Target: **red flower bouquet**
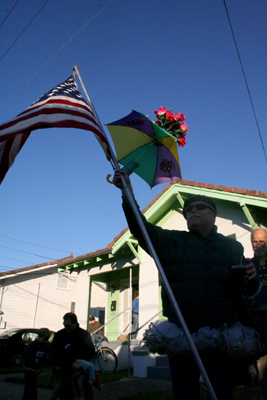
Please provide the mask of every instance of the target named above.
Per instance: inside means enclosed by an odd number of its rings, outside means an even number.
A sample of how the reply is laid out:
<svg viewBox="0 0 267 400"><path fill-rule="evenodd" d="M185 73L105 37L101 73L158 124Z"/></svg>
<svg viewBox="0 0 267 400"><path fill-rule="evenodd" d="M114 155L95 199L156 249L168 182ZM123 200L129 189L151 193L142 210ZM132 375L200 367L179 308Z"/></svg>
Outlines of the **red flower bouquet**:
<svg viewBox="0 0 267 400"><path fill-rule="evenodd" d="M188 133L188 129L185 123L185 118L184 114L176 113L171 113L172 109L168 110L164 107L159 107L159 110L154 111L157 117L155 124L166 131L170 134L174 136L176 141L177 141L179 146L183 147L186 143L186 139L185 135Z"/></svg>

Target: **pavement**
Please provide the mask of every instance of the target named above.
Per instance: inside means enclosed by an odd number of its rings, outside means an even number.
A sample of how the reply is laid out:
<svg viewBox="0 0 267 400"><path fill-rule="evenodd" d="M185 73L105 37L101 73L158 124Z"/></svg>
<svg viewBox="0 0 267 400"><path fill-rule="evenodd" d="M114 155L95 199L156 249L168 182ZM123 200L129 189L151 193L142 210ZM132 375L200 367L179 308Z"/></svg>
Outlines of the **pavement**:
<svg viewBox="0 0 267 400"><path fill-rule="evenodd" d="M95 400L117 400L123 396L148 391L146 392L161 390L159 391L171 390L171 381L167 380L148 378L139 378L131 377L129 378L124 378L115 382L103 384L100 391L96 389L94 390ZM23 395L24 385L5 381L9 375L7 374L0 374L0 400L21 400ZM48 389L38 388L38 400L49 400L51 395L52 391Z"/></svg>

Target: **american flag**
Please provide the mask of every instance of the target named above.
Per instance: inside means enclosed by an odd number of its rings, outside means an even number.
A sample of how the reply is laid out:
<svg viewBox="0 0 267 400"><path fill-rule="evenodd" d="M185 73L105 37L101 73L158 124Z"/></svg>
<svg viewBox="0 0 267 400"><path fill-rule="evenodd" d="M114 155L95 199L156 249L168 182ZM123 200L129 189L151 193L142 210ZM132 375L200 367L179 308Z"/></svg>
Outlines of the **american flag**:
<svg viewBox="0 0 267 400"><path fill-rule="evenodd" d="M1 125L0 126L0 184L1 184L8 170L12 165L17 155L33 130L55 127L68 127L88 130L94 133L109 160L111 155L109 143L103 134L99 125L91 109L79 91L72 75L64 82L54 88L37 100L23 112L16 117Z"/></svg>

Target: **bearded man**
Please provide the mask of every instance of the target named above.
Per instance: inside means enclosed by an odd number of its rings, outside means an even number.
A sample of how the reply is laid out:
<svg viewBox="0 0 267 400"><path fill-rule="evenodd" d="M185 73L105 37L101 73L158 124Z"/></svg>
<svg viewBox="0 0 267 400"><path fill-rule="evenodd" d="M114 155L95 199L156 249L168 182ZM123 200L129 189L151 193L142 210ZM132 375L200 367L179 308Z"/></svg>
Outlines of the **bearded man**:
<svg viewBox="0 0 267 400"><path fill-rule="evenodd" d="M263 228L259 228L254 230L251 234L251 241L254 253L254 258L251 259L255 266L262 286L261 290L259 293L250 303L251 308L254 320L259 329L263 341L266 347L267 345L267 230ZM261 392L262 400L267 400L267 354L258 360L257 364L258 368L259 380L259 385Z"/></svg>

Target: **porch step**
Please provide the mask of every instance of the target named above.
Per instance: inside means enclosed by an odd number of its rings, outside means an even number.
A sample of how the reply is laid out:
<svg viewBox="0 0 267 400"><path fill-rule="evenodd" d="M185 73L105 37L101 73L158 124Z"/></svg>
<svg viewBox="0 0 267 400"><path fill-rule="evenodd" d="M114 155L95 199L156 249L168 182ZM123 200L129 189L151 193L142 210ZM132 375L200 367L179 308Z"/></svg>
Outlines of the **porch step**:
<svg viewBox="0 0 267 400"><path fill-rule="evenodd" d="M147 377L150 378L164 379L166 380L171 379L171 375L170 373L168 357L166 356L157 356L156 359L156 365L147 367Z"/></svg>

